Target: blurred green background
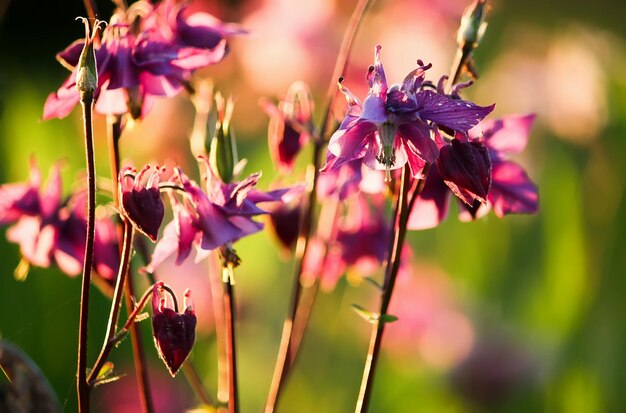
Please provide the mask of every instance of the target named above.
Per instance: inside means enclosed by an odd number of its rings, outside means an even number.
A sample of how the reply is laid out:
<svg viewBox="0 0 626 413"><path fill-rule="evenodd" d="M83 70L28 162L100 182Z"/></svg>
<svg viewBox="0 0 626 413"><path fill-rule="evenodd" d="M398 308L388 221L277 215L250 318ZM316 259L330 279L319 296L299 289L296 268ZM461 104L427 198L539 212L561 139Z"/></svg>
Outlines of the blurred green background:
<svg viewBox="0 0 626 413"><path fill-rule="evenodd" d="M626 163L626 3L615 1L531 1L493 1L486 37L474 56L481 78L466 94L480 104L497 103L496 115L531 112L539 114L527 150L520 159L540 189L540 213L535 216L515 216L500 220L491 215L471 224L459 222L454 212L440 228L409 234L414 254L413 268L415 299L406 301L408 310L425 315L418 324L393 323L377 375L371 412L617 412L626 410L626 323L624 297L626 293L626 206L623 200ZM239 139L240 155L249 159L247 171L264 170L262 185L268 188L274 175L266 146L266 118L257 104L259 96L281 97L293 80L310 82L320 108L353 1L231 1L197 3L193 6L253 29L251 37L232 40L232 54L221 64L201 74L214 79L217 88L237 99L233 123ZM34 153L44 172L59 159L64 159L63 175L66 192L71 189L84 162L80 115L76 109L66 120L40 121L44 100L68 75L53 56L81 34L82 26L73 19L85 14L80 1L0 1L0 183L26 180L29 156ZM12 274L19 261L18 247L0 237L0 336L22 348L38 364L51 383L65 412L76 411L74 375L80 282L52 269L32 268L27 281L16 281ZM286 389L281 412L345 412L353 410L368 342L368 325L349 309L352 302L374 309L377 304L371 287L342 279L334 291L320 294L296 369ZM291 262L282 260L270 233L263 233L237 243L243 262L237 274L237 297L240 307L239 342L242 412L260 412L269 386L283 318L288 307ZM365 96L364 74L375 44L383 44L383 58L389 81L400 81L418 58L435 63L430 78L446 73L455 49L454 35L465 1L378 0L364 21L345 83L359 96ZM193 123L193 108L184 95L160 104L122 139L122 151L135 165L172 158L190 171L195 167L186 142ZM169 380L151 345L149 323L144 322L145 346L153 367L159 412L176 412L197 405L182 376ZM93 391L98 411L135 412L128 342L114 351L113 359L128 375L121 383ZM203 326L192 355L209 389L215 390L215 346L209 314L201 314ZM89 352L92 361L102 339L108 307L107 299L96 291L90 321ZM192 284L197 302L208 298L202 270L187 267L170 272L180 278L179 291ZM103 117L96 119L98 174L108 176ZM113 4L98 0L101 16L108 19Z"/></svg>

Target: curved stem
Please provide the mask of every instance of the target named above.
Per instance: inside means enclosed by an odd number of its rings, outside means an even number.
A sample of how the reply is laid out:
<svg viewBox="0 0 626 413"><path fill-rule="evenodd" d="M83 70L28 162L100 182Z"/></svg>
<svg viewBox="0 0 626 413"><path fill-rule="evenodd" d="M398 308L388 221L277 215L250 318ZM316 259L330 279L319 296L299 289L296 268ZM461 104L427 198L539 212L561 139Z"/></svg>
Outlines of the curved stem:
<svg viewBox="0 0 626 413"><path fill-rule="evenodd" d="M289 312L284 322L276 363L265 409L265 413L274 412L285 380L295 360L304 331L305 326L299 327L299 337L294 347L293 343L294 324L298 310L302 289L300 278L311 234L320 164L320 157L324 144L328 137L330 119L335 97L337 93L336 81L345 70L349 57L353 42L365 12L373 0L359 0L345 32L333 72L326 99L327 103L320 124L320 133L314 144L312 163L313 170L308 173L308 194L300 227L299 235L296 247L296 260L294 271L291 301ZM308 316L303 319L308 322Z"/></svg>
<svg viewBox="0 0 626 413"><path fill-rule="evenodd" d="M130 263L130 258L132 247L133 228L129 221L125 219L124 224L124 235L122 251L122 255L119 268L108 321L108 325L102 348L95 364L88 378L88 382L91 386L98 376L99 373L115 343L114 337L116 333L122 297Z"/></svg>
<svg viewBox="0 0 626 413"><path fill-rule="evenodd" d="M77 377L77 385L79 412L86 413L90 411L89 394L89 387L86 376L87 358L87 339L90 285L93 262L93 256L95 233L96 184L95 161L93 138L92 112L93 106L93 95L88 93L81 93L81 102L84 119L84 132L85 142L88 186L87 191L87 228L81 290L79 329Z"/></svg>
<svg viewBox="0 0 626 413"><path fill-rule="evenodd" d="M137 380L140 391L140 396L145 412L153 412L154 408L150 393L149 378L145 356L143 349L141 333L139 326L133 323L129 328L133 350ZM115 206L119 209L119 199L118 180L120 165L120 159L119 142L121 138L122 130L122 121L120 116L111 116L107 117L109 153L109 160L111 171L111 175L113 182L113 197ZM133 306L132 298L133 294L132 275L129 275L126 287L126 301L129 313ZM131 223L124 219L124 234L130 231L132 234L132 225L129 230L127 227ZM129 260L130 262L130 250L132 250L132 239L128 247ZM125 234L124 236L124 249L126 246ZM122 283L120 291L124 289L124 284ZM124 259L125 252L123 248L122 255ZM129 266L129 261L126 265Z"/></svg>

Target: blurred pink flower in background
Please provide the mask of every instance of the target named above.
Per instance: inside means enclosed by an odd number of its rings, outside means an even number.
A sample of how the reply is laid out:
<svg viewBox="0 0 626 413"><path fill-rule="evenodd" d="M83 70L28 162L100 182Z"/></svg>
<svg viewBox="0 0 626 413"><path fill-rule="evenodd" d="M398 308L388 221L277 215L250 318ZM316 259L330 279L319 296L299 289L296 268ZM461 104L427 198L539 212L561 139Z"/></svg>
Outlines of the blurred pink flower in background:
<svg viewBox="0 0 626 413"><path fill-rule="evenodd" d="M475 340L475 332L471 321L467 315L463 313L457 300L455 299L452 282L447 275L434 265L419 262L411 268L405 264L403 271L399 274L388 314L397 316L398 320L387 325L383 347L389 356L399 360L417 356L427 364L438 369L449 369L467 357L471 350Z"/></svg>

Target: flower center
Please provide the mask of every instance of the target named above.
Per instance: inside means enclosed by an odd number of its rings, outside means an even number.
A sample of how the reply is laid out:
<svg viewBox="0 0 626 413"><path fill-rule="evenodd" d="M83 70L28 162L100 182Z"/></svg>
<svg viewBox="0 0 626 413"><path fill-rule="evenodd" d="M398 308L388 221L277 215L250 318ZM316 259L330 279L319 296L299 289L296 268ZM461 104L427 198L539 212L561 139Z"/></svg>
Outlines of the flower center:
<svg viewBox="0 0 626 413"><path fill-rule="evenodd" d="M390 169L394 166L396 158L394 146L397 127L391 122L387 121L378 126L378 132L382 148L380 153L376 158L377 161L385 166L386 175L385 176L385 181L391 181Z"/></svg>

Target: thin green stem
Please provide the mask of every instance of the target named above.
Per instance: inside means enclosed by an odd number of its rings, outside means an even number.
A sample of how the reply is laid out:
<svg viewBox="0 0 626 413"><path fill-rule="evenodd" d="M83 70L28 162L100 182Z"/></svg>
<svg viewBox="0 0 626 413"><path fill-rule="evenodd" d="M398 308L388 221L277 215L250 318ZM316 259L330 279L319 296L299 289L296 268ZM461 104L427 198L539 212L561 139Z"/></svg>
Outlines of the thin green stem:
<svg viewBox="0 0 626 413"><path fill-rule="evenodd" d="M95 233L96 184L95 161L92 118L93 104L93 94L87 93L81 93L81 102L83 114L88 186L87 191L87 230L85 248L85 254L83 266L80 308L77 374L77 387L79 410L82 413L90 412L89 392L90 388L87 381L87 341L89 306L89 298L91 279Z"/></svg>
<svg viewBox="0 0 626 413"><path fill-rule="evenodd" d="M330 120L336 94L337 94L336 81L345 70L355 37L366 10L373 0L359 0L353 13L343 38L333 72L326 99L327 103L320 124L320 134L314 141L312 160L312 169L307 176L307 184L308 195L304 207L297 244L291 297L289 311L284 323L274 372L265 408L265 413L274 412L285 380L295 360L305 327L301 326L298 330L300 335L294 347L293 340L294 324L298 311L302 289L300 279L304 261L308 248L313 225L313 219L317 194L317 188L322 150L330 132ZM302 319L308 322L308 316ZM311 308L314 303L310 303Z"/></svg>

